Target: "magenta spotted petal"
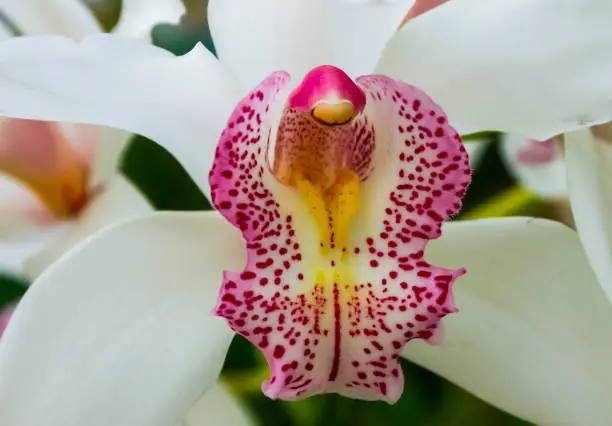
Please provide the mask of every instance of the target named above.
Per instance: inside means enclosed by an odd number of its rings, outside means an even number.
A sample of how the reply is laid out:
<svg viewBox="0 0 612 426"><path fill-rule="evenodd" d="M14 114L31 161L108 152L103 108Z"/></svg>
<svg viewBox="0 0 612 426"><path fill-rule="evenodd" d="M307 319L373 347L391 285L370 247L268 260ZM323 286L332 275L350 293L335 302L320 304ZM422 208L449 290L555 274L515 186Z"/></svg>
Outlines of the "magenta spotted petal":
<svg viewBox="0 0 612 426"><path fill-rule="evenodd" d="M290 400L330 391L354 398L395 402L403 390L403 378L398 359L401 350L407 342L418 337L433 342L441 318L456 310L452 297L452 284L465 270L454 271L430 265L422 258L427 241L439 237L443 220L457 212L470 179L468 157L457 133L448 123L444 112L416 87L378 75L359 77L355 83L339 69L327 65L312 70L292 93L288 73L274 72L237 106L222 134L210 178L214 206L243 233L249 261L241 273L226 271L215 314L226 318L232 329L246 337L263 351L271 367L271 378L262 385L266 396Z"/></svg>

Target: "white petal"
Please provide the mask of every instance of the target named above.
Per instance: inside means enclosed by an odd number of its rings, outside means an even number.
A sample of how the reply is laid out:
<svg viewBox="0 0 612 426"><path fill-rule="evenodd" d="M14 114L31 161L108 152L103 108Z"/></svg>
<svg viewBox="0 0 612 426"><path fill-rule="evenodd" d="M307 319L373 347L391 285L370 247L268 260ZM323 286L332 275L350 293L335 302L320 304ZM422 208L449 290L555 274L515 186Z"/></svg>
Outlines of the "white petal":
<svg viewBox="0 0 612 426"><path fill-rule="evenodd" d="M500 144L500 148L503 160L511 174L520 181L521 185L542 197L547 198L557 198L567 196L566 169L565 162L562 154L558 146L554 146L553 157L548 160L535 163L529 163L521 160L521 150L530 149L529 144L540 144L549 142L537 142L515 134L505 134Z"/></svg>
<svg viewBox="0 0 612 426"><path fill-rule="evenodd" d="M612 144L595 138L588 129L584 129L566 134L565 141L568 187L572 212L579 235L592 266L607 297L612 303Z"/></svg>
<svg viewBox="0 0 612 426"><path fill-rule="evenodd" d="M377 67L377 72L401 79L422 89L444 108L455 127L463 134L484 130L500 130L542 140L584 125L609 121L612 116L612 54L609 47L612 43L612 8L607 0L566 0L561 3L557 0L500 0L484 2L480 0L452 0L408 22L388 44Z"/></svg>
<svg viewBox="0 0 612 426"><path fill-rule="evenodd" d="M0 41L1 41L5 40L14 36L14 35L9 28L2 24L4 23L0 22ZM0 12L1 14L1 9Z"/></svg>
<svg viewBox="0 0 612 426"><path fill-rule="evenodd" d="M97 35L89 38L79 46L64 38L27 38L13 39L0 44L0 113L23 118L99 124L124 129L153 139L173 153L204 191L208 192L208 176L218 138L237 99L229 79L214 56L200 44L184 57L177 57L162 49L115 35Z"/></svg>
<svg viewBox="0 0 612 426"><path fill-rule="evenodd" d="M44 227L37 227L31 223L31 229L26 230L22 229L22 232L11 235L4 235L0 243L0 272L9 272L13 274L21 275L28 261L34 256L68 235L70 228L70 224L58 222L57 224Z"/></svg>
<svg viewBox="0 0 612 426"><path fill-rule="evenodd" d="M102 32L101 27L93 14L88 8L83 1L77 0L1 0L0 8L18 28L23 34L34 35L51 34L68 36L76 40L80 40L91 34Z"/></svg>
<svg viewBox="0 0 612 426"><path fill-rule="evenodd" d="M243 405L237 400L221 382L218 382L192 407L188 414L185 426L248 426L255 425L255 422L250 417Z"/></svg>
<svg viewBox="0 0 612 426"><path fill-rule="evenodd" d="M134 135L122 130L106 127L99 127L99 139L96 144L93 154L92 173L89 183L90 189L98 185L106 183L117 173L124 153Z"/></svg>
<svg viewBox="0 0 612 426"><path fill-rule="evenodd" d="M40 220L45 216L47 209L44 205L29 189L19 182L0 173L0 238L4 239L15 235L26 230L40 226Z"/></svg>
<svg viewBox="0 0 612 426"><path fill-rule="evenodd" d="M134 134L115 128L85 124L58 123L63 135L69 142L80 158L83 164L90 168L90 175L88 181L89 190L97 186L104 183L116 175L120 165L124 152L132 138Z"/></svg>
<svg viewBox="0 0 612 426"><path fill-rule="evenodd" d="M431 261L450 267L466 266L467 274L456 282L455 295L459 313L444 320L446 328L445 337L441 345L435 347L419 342L408 343L404 353L406 357L454 382L488 402L517 416L539 425L577 425L604 426L612 424L609 397L612 393L612 371L609 366L612 349L612 309L600 289L587 261L575 232L558 223L533 218L507 218L448 224L441 239L432 242L427 253Z"/></svg>
<svg viewBox="0 0 612 426"><path fill-rule="evenodd" d="M181 0L123 0L121 14L119 21L113 30L113 32L136 38L147 40L151 39L151 31L155 25L162 23L169 23L176 24L185 12L185 8Z"/></svg>
<svg viewBox="0 0 612 426"><path fill-rule="evenodd" d="M171 426L179 424L198 397L215 383L232 335L222 320L209 314L216 300L223 269L239 270L244 267L244 246L238 233L215 213L162 213L125 223L98 234L57 262L35 282L20 303L0 343L0 423L4 426L42 425L50 426Z"/></svg>
<svg viewBox="0 0 612 426"><path fill-rule="evenodd" d="M371 72L386 42L396 30L415 0L398 0L383 3L357 2L342 0L260 0L256 2L249 0L211 0L209 4L209 23L220 60L238 76L245 89L251 89L273 71L285 70L291 73L294 82L299 82L306 72L317 65L330 64L342 68L353 77Z"/></svg>
<svg viewBox="0 0 612 426"><path fill-rule="evenodd" d="M486 150L489 145L489 140L483 140L481 141L472 141L465 143L465 147L468 153L470 165L473 169L477 169L481 162Z"/></svg>
<svg viewBox="0 0 612 426"><path fill-rule="evenodd" d="M153 209L149 203L139 191L124 177L117 174L83 212L80 217L70 223L70 231L57 237L51 244L47 244L44 248L26 261L23 267L23 272L29 277L34 279L61 256L78 243L95 232L105 227L126 220L151 213Z"/></svg>

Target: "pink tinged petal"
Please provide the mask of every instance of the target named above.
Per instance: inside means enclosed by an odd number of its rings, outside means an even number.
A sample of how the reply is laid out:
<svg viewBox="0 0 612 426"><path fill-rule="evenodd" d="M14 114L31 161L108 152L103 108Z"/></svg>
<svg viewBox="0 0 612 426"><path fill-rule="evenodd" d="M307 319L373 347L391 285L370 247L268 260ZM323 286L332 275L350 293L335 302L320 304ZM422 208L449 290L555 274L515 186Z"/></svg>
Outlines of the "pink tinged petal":
<svg viewBox="0 0 612 426"><path fill-rule="evenodd" d="M91 34L102 32L100 25L93 14L82 0L2 0L2 10L18 27L24 34L33 35L41 35L48 34L68 36L78 41Z"/></svg>
<svg viewBox="0 0 612 426"><path fill-rule="evenodd" d="M7 426L43 425L50 426L166 426L179 424L197 398L215 384L233 334L220 319L209 314L215 302L218 282L225 268L241 268L244 264L241 237L217 212L205 213L162 213L126 222L98 233L68 253L38 278L19 304L0 345L0 424Z"/></svg>
<svg viewBox="0 0 612 426"><path fill-rule="evenodd" d="M387 2L355 2L344 0L260 0L256 2L249 0L210 0L209 5L209 22L219 57L222 63L230 68L242 84L246 91L256 85L274 70L287 70L297 84L309 70L318 65L333 64L341 68L353 77L371 72L385 44L397 29L414 0L395 0Z"/></svg>
<svg viewBox="0 0 612 426"><path fill-rule="evenodd" d="M387 45L376 68L377 72L410 82L428 93L445 109L453 125L463 134L486 130L499 130L541 140L584 126L609 121L612 114L612 55L607 53L612 42L612 11L607 0L569 0L560 5L558 0L519 1L503 0L484 2L480 0L452 0L412 20L393 36ZM493 22L504 23L496 27Z"/></svg>
<svg viewBox="0 0 612 426"><path fill-rule="evenodd" d="M612 302L612 143L596 138L588 128L565 134L565 148L567 169L568 191L573 215L579 236L590 263L608 299Z"/></svg>
<svg viewBox="0 0 612 426"><path fill-rule="evenodd" d="M542 142L528 139L519 135L507 134L503 136L500 148L503 159L510 172L523 186L542 197L547 198L559 198L567 195L566 171L565 161L559 146L553 138Z"/></svg>
<svg viewBox="0 0 612 426"><path fill-rule="evenodd" d="M271 75L245 98L234 111L221 138L210 179L214 205L232 224L241 230L247 246L248 265L241 273L226 272L216 311L236 331L261 348L271 367L271 379L263 384L264 393L272 398L293 399L324 392L334 392L361 399L397 401L404 385L398 359L401 348L412 338L434 339L439 320L455 310L451 292L452 281L465 272L433 267L422 259L427 240L439 237L442 220L457 212L470 178L469 160L457 133L448 125L445 114L425 95L415 87L380 76L360 77L350 92L362 91L367 97L364 111L356 111L351 123L326 125L290 105L292 99L309 89L314 92L319 88L309 80L329 71L339 76L342 71L323 66L312 71L295 91L290 94L290 76L282 71ZM329 197L336 196L339 204L330 206L322 219L303 205L316 206L318 187ZM359 196L350 193L351 186L337 186L346 177L355 179ZM356 218L349 231L340 218L345 214ZM356 212L342 210L353 202Z"/></svg>
<svg viewBox="0 0 612 426"><path fill-rule="evenodd" d="M526 165L543 165L552 162L557 156L557 148L553 139L549 139L545 141L526 140L525 146L521 147L516 155L516 160L519 164Z"/></svg>
<svg viewBox="0 0 612 426"><path fill-rule="evenodd" d="M416 0L415 2L408 12L402 24L403 25L409 20L429 11L430 10L438 6L443 4L449 0Z"/></svg>
<svg viewBox="0 0 612 426"><path fill-rule="evenodd" d="M5 330L8 325L8 324L12 317L15 307L14 305L7 306L9 307L4 308L0 314L0 337L3 335Z"/></svg>
<svg viewBox="0 0 612 426"><path fill-rule="evenodd" d="M89 171L79 158L56 124L32 120L13 119L3 118L0 122L0 172L4 172L27 185L45 204L52 213L59 217L67 217L77 212L86 201L87 197L87 180Z"/></svg>
<svg viewBox="0 0 612 426"><path fill-rule="evenodd" d="M214 156L214 146L237 99L234 82L210 52L199 44L189 54L177 57L162 49L115 35L102 34L90 37L80 44L58 37L32 37L16 38L0 44L0 110L2 114L33 119L96 124L122 129L148 137L168 149L183 165L206 195L208 191L208 175Z"/></svg>
<svg viewBox="0 0 612 426"><path fill-rule="evenodd" d="M163 23L177 24L182 16L185 12L185 8L181 0L156 0L152 2L149 0L123 0L121 4L121 15L119 21L112 32L149 41L151 41L151 30L157 25Z"/></svg>

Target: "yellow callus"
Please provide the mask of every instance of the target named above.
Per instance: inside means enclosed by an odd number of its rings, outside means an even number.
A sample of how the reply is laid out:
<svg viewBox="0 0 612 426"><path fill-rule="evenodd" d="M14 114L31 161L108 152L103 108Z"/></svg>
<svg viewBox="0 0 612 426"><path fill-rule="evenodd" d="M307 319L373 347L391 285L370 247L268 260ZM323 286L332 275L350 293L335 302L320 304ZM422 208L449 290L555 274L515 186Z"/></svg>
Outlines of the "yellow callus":
<svg viewBox="0 0 612 426"><path fill-rule="evenodd" d="M333 253L338 254L339 260L345 260L348 254L349 233L351 221L355 214L359 198L359 188L360 180L356 173L348 169L342 169L336 174L334 183L328 188L324 188L308 180L298 173L294 174L292 181L293 185L300 194L309 211L310 215L314 220L319 233L321 253L325 257Z"/></svg>

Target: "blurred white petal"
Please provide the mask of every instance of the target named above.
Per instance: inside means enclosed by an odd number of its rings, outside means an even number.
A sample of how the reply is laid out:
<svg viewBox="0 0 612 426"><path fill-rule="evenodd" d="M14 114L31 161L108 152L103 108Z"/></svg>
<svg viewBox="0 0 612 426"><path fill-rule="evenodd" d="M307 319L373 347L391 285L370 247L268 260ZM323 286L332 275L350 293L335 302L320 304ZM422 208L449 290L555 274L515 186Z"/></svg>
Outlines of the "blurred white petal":
<svg viewBox="0 0 612 426"><path fill-rule="evenodd" d="M431 261L453 267L465 266L467 274L459 280L454 288L459 313L444 320L446 328L445 337L440 346L431 346L419 341L408 344L404 352L406 357L448 379L488 402L517 416L540 425L577 425L604 426L612 424L609 397L612 393L612 370L608 367L612 351L612 308L598 285L575 232L556 222L527 218L507 218L448 224L439 240L432 241L427 253Z"/></svg>
<svg viewBox="0 0 612 426"><path fill-rule="evenodd" d="M49 426L166 426L179 424L198 397L215 383L232 336L224 321L209 314L214 305L224 269L239 270L244 267L244 246L238 233L215 213L161 213L125 223L97 234L57 262L35 281L18 306L0 344L0 423L4 426L42 425Z"/></svg>
<svg viewBox="0 0 612 426"><path fill-rule="evenodd" d="M0 0L0 10L7 15L23 34L34 35L53 34L66 36L78 41L91 34L102 32L100 25L93 14L82 0Z"/></svg>
<svg viewBox="0 0 612 426"><path fill-rule="evenodd" d="M185 12L185 8L181 0L122 0L122 4L121 15L119 21L113 30L113 32L139 39L150 40L151 36L151 31L156 24L165 23L177 24L182 16Z"/></svg>
<svg viewBox="0 0 612 426"><path fill-rule="evenodd" d="M82 212L81 216L69 222L69 231L55 239L50 245L47 239L47 245L37 253L25 261L22 273L33 279L39 275L50 265L75 245L95 232L107 226L150 213L154 210L137 188L122 175L117 174L101 191Z"/></svg>
<svg viewBox="0 0 612 426"><path fill-rule="evenodd" d="M89 182L89 188L94 188L99 185L107 182L115 176L120 168L122 158L124 153L133 137L131 133L118 129L100 126L94 126L97 130L97 140L93 147L92 155L91 174Z"/></svg>
<svg viewBox="0 0 612 426"><path fill-rule="evenodd" d="M0 41L1 41L5 40L14 36L10 29L3 25L1 21L0 23Z"/></svg>
<svg viewBox="0 0 612 426"><path fill-rule="evenodd" d="M80 45L59 37L34 37L13 39L0 44L0 113L21 118L100 124L123 129L146 136L162 145L174 154L204 192L208 194L208 176L218 138L237 100L234 84L213 55L199 44L188 55L177 57L162 49L115 35L97 35L89 38Z"/></svg>
<svg viewBox="0 0 612 426"><path fill-rule="evenodd" d="M477 169L480 164L485 152L489 145L489 141L484 140L480 141L470 141L464 145L468 153L469 157L470 165L473 169Z"/></svg>
<svg viewBox="0 0 612 426"><path fill-rule="evenodd" d="M49 215L45 206L29 189L19 182L0 173L0 238L5 239L39 226L46 221L55 222L54 218Z"/></svg>
<svg viewBox="0 0 612 426"><path fill-rule="evenodd" d="M608 298L612 303L612 144L596 138L588 129L567 133L565 137L565 144L569 197L576 226L582 243L600 283Z"/></svg>
<svg viewBox="0 0 612 426"><path fill-rule="evenodd" d="M9 272L15 274L21 274L29 260L37 255L57 241L68 236L71 228L71 224L64 222L59 222L55 224L43 227L39 227L33 223L29 223L30 229L20 229L21 232L10 235L2 235L2 239L0 242L0 271Z"/></svg>
<svg viewBox="0 0 612 426"><path fill-rule="evenodd" d="M408 22L389 42L376 69L380 73L405 81L422 89L444 108L452 124L463 134L486 130L497 130L525 135L532 138L542 140L581 126L609 121L612 115L612 52L609 47L612 43L612 8L607 0L499 0L493 1L471 0L452 0Z"/></svg>
<svg viewBox="0 0 612 426"><path fill-rule="evenodd" d="M559 147L553 139L541 142L532 140L515 134L505 134L500 143L500 150L504 161L510 173L525 187L541 197L548 198L558 198L567 196L566 169L564 158Z"/></svg>

